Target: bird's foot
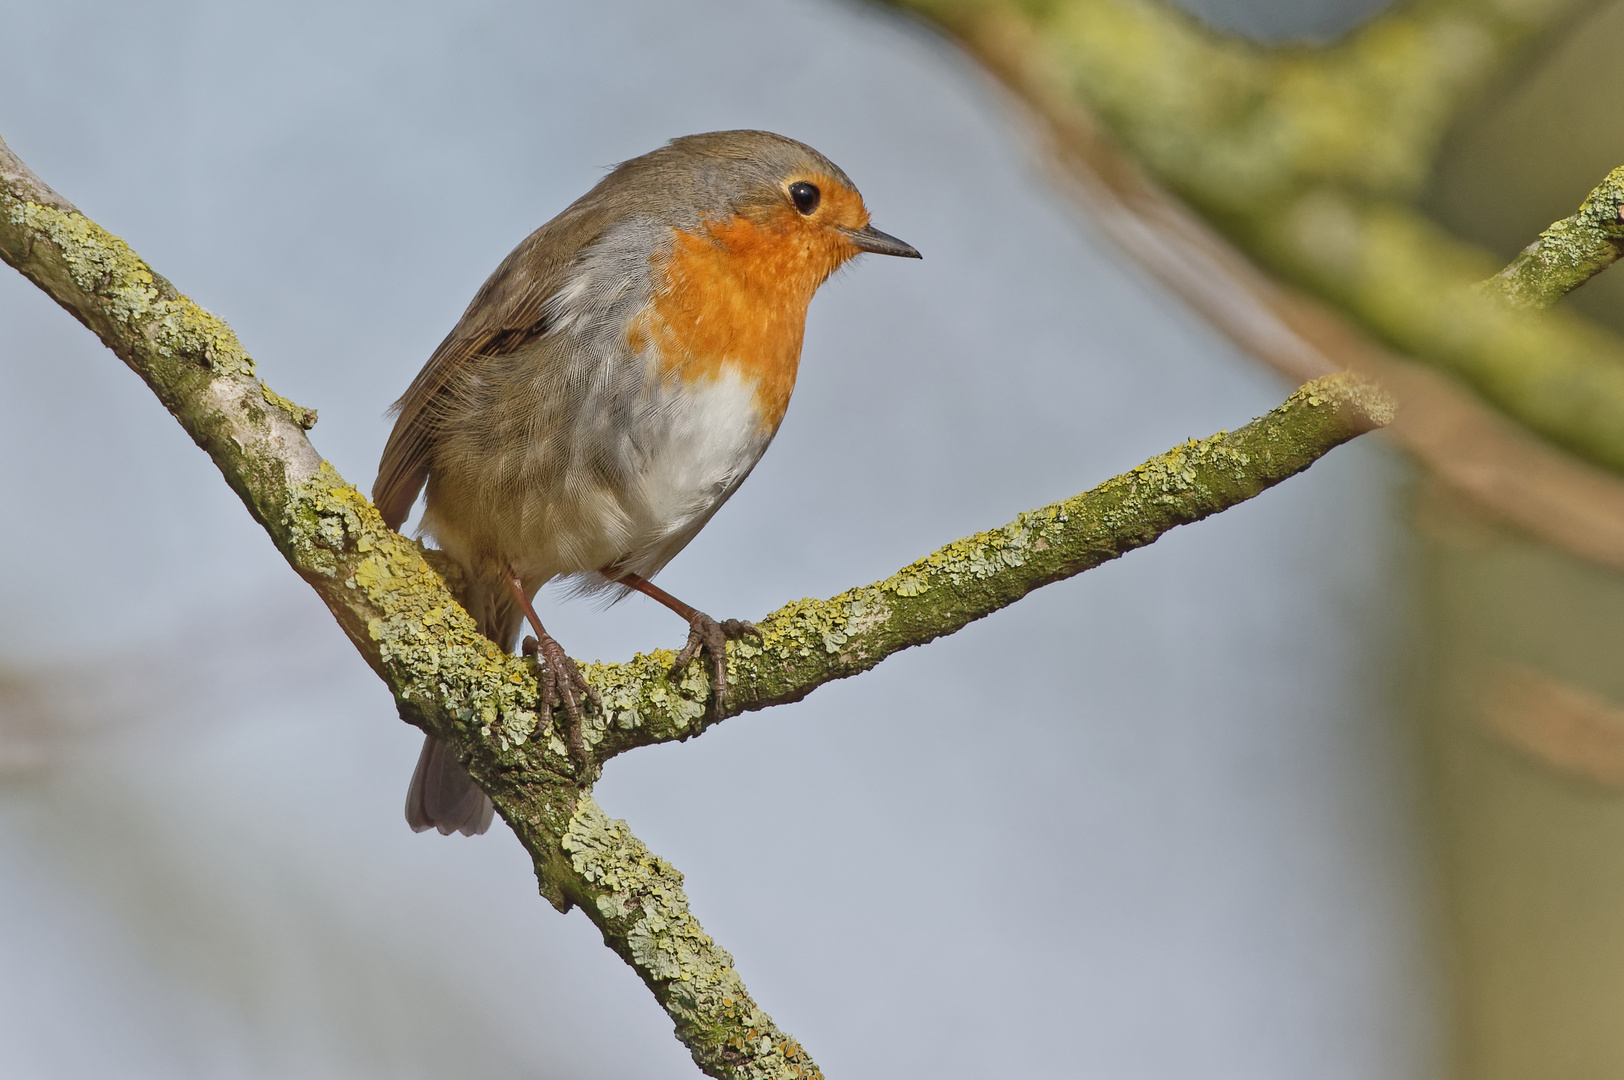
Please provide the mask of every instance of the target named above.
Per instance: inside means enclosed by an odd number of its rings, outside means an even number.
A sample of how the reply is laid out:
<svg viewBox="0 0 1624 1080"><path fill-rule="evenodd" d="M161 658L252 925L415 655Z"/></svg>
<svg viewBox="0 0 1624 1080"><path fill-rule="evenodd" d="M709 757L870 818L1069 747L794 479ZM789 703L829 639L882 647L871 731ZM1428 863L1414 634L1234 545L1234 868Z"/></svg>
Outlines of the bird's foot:
<svg viewBox="0 0 1624 1080"><path fill-rule="evenodd" d="M726 642L749 636L760 640L762 636L758 628L749 621L730 619L720 622L701 612L695 612L690 618L690 631L687 643L678 655L671 671L671 677L675 679L694 657L701 652L708 654L712 665L712 694L711 701L712 717L720 716L726 705L727 693L726 662Z"/></svg>
<svg viewBox="0 0 1624 1080"><path fill-rule="evenodd" d="M588 759L582 730L583 716L583 698L588 699L601 713L602 703L598 691L585 679L572 659L567 656L554 638L544 634L539 640L532 636L524 637L521 648L522 654L536 661L542 673L541 705L550 714L557 705L563 704L569 723L567 741L571 757L579 767L585 768Z"/></svg>

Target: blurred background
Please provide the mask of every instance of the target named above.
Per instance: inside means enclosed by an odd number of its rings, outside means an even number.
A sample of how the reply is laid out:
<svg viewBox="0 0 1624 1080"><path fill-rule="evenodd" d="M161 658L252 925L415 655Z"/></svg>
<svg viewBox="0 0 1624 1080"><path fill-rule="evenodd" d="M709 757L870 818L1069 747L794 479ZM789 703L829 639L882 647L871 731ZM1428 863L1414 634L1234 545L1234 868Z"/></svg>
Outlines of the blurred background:
<svg viewBox="0 0 1624 1080"><path fill-rule="evenodd" d="M1462 716L1451 695L1486 649L1543 650L1604 689L1621 635L1619 577L1453 506L1392 446L1367 437L1257 499L796 704L731 720L696 742L636 751L609 766L596 798L685 874L695 914L731 953L758 1000L835 1077L897 1075L1301 1078L1604 1075L1606 1025L1624 1003L1624 810L1615 786L1543 764ZM660 583L715 613L744 617L876 579L941 543L1087 487L1185 438L1234 427L1278 403L1292 384L1241 353L1108 242L1054 184L1023 109L946 40L897 13L833 0L215 4L1 3L0 134L43 178L236 330L277 392L321 411L312 441L353 483L370 486L392 403L502 255L614 165L683 132L766 127L814 144L855 178L881 227L920 247L925 261L864 260L825 287L813 305L796 400L764 463ZM0 1074L9 1077L641 1077L697 1075L662 1011L578 912L561 917L539 899L526 855L501 825L477 840L410 834L400 809L420 737L197 450L133 375L35 287L0 274L0 864ZM1438 219L1507 256L1572 207L1624 154L1624 78L1606 56L1624 11L1613 3L1570 25L1453 133L1425 198ZM545 618L574 656L611 659L682 642L684 627L637 596L607 611L543 595ZM1345 0L1190 0L1203 20L1263 40L1326 40L1376 12ZM1624 327L1615 274L1581 291L1585 308ZM1546 1044L1580 1048L1570 1071L1552 1070Z"/></svg>

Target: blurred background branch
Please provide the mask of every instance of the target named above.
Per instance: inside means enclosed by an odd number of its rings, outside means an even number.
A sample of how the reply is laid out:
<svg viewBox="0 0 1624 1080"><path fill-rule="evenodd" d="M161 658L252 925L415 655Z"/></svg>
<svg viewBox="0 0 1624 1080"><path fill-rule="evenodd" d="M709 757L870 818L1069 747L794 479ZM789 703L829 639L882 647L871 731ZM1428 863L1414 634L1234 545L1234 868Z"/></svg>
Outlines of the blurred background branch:
<svg viewBox="0 0 1624 1080"><path fill-rule="evenodd" d="M1304 290L1334 311L1346 329L1319 331L1319 350L1334 367L1359 365L1326 338L1372 339L1459 378L1498 409L1554 444L1614 471L1624 470L1624 344L1614 333L1569 311L1532 316L1499 308L1471 287L1495 270L1494 256L1448 233L1419 206L1452 123L1550 32L1585 13L1582 1L1508 5L1481 0L1432 0L1400 4L1328 46L1266 46L1219 32L1174 7L1149 0L1069 0L1047 3L904 0L904 6L937 22L960 40L1043 116L1078 182L1091 191L1140 187L1137 198L1118 198L1120 208L1160 235L1156 245L1116 232L1126 254L1140 259L1211 314L1214 293L1236 291L1211 277L1246 271L1210 251L1216 234L1291 288ZM1218 321L1250 349L1259 337L1297 339L1304 317L1279 303L1245 306L1271 325L1236 327L1246 316L1226 314ZM1130 176L1139 166L1204 217L1198 228L1170 229L1159 220L1170 214ZM1280 363L1280 346L1256 351L1301 375L1300 361ZM1183 275L1167 268L1180 260L1197 265ZM1111 143L1133 154L1132 164L1117 157Z"/></svg>

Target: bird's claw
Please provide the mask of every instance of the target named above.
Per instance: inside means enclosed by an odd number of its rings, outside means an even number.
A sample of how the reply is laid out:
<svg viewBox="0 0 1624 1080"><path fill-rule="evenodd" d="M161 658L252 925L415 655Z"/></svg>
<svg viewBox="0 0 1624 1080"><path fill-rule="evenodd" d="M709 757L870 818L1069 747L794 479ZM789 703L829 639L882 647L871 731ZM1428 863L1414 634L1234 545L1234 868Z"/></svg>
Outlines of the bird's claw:
<svg viewBox="0 0 1624 1080"><path fill-rule="evenodd" d="M583 719L582 697L588 698L601 713L602 704L599 692L584 677L573 660L567 656L554 638L544 635L539 641L535 636L525 636L521 646L521 654L536 661L541 673L541 705L550 714L557 705L562 704L569 719L568 744L572 759L583 768L588 760L582 729Z"/></svg>
<svg viewBox="0 0 1624 1080"><path fill-rule="evenodd" d="M746 620L728 619L720 622L701 612L696 612L690 620L690 630L687 642L676 658L670 674L674 679L701 651L709 655L712 666L712 716L720 715L726 704L727 694L726 661L726 642L749 636L761 640L761 632L754 624Z"/></svg>

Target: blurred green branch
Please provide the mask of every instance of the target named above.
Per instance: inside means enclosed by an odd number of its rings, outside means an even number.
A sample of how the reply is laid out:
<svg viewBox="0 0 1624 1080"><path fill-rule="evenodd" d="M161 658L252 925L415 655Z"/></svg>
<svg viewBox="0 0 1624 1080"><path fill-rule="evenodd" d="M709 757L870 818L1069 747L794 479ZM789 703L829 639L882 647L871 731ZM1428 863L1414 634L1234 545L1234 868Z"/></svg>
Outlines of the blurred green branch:
<svg viewBox="0 0 1624 1080"><path fill-rule="evenodd" d="M1062 130L1095 118L1152 173L1262 266L1337 306L1376 338L1417 359L1451 371L1512 417L1549 439L1615 471L1624 471L1624 341L1571 313L1510 308L1476 285L1495 271L1498 261L1439 228L1414 205L1450 122L1544 32L1585 5L1583 0L1512 4L1485 0L1430 0L1401 4L1329 46L1263 46L1223 34L1156 0L892 0L952 32ZM1534 292L1541 296L1600 260L1593 244L1563 272L1554 266ZM1534 281L1532 260L1509 268L1515 281Z"/></svg>

